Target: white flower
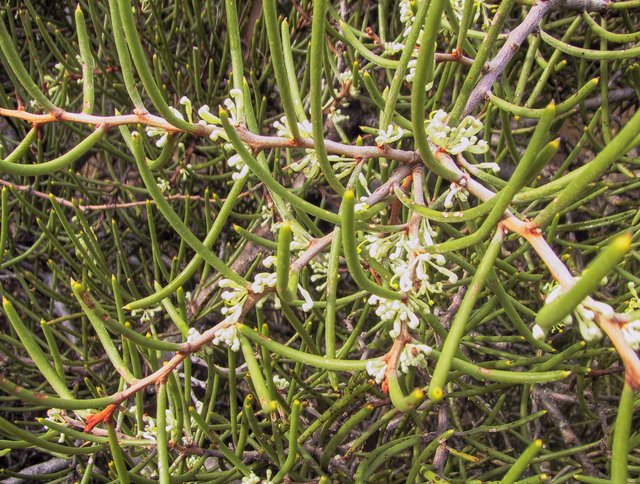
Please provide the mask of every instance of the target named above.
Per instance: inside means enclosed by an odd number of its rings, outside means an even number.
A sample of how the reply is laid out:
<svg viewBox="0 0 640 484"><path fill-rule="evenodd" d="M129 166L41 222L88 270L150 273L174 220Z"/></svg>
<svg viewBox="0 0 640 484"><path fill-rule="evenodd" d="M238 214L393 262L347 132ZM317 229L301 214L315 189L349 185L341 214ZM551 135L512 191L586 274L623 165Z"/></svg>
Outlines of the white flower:
<svg viewBox="0 0 640 484"><path fill-rule="evenodd" d="M138 434L143 438L152 441L156 440L157 431L157 427L155 419L144 413L142 419L145 424L143 430Z"/></svg>
<svg viewBox="0 0 640 484"><path fill-rule="evenodd" d="M232 156L227 160L227 165L231 168L235 170L232 176L232 179L235 180L239 179L245 176L249 171L249 167L245 164L240 155L236 154Z"/></svg>
<svg viewBox="0 0 640 484"><path fill-rule="evenodd" d="M400 372L407 373L410 367L426 366L426 357L432 352L432 348L426 345L420 344L419 345L413 344L408 344L404 346L399 358Z"/></svg>
<svg viewBox="0 0 640 484"><path fill-rule="evenodd" d="M442 292L442 282L435 278L433 269L447 277L449 283L457 283L458 277L454 272L446 267L446 260L443 255L429 253L429 246L433 245L432 235L435 235L427 220L422 220L419 232L419 239L412 238L405 232L400 232L384 237L370 234L365 236L365 247L370 257L383 263L393 274L391 281L392 287L395 283L402 293L411 292L416 295L425 295Z"/></svg>
<svg viewBox="0 0 640 484"><path fill-rule="evenodd" d="M244 123L244 103L243 94L240 89L231 89L230 92L231 99L228 98L223 101L223 104L229 113L231 122L234 125L240 125Z"/></svg>
<svg viewBox="0 0 640 484"><path fill-rule="evenodd" d="M162 193L164 193L170 190L171 186L168 180L159 177L158 176L157 181L158 186Z"/></svg>
<svg viewBox="0 0 640 484"><path fill-rule="evenodd" d="M276 286L277 277L275 273L259 273L254 276L254 280L251 286L251 291L256 294L260 294L264 292L268 288L272 288Z"/></svg>
<svg viewBox="0 0 640 484"><path fill-rule="evenodd" d="M410 59L407 65L408 69L407 73L405 77L406 82L411 83L412 83L415 76L416 69L417 63L417 59L413 58L411 59Z"/></svg>
<svg viewBox="0 0 640 484"><path fill-rule="evenodd" d="M631 281L626 285L633 296L629 299L627 308L624 312L631 312L640 309L640 298L637 291L635 287L635 283Z"/></svg>
<svg viewBox="0 0 640 484"><path fill-rule="evenodd" d="M188 331L186 343L192 344L196 342L201 336L201 335L195 328L191 327Z"/></svg>
<svg viewBox="0 0 640 484"><path fill-rule="evenodd" d="M182 96L179 101L179 104L183 105L185 107L185 111L187 115L187 119L191 122L193 121L192 116L193 107L192 104L191 100L186 96Z"/></svg>
<svg viewBox="0 0 640 484"><path fill-rule="evenodd" d="M601 330L593 320L594 314L590 310L587 314L591 317L577 317L578 322L578 326L580 333L584 340L588 342L595 341L602 339L603 335ZM579 315L581 314L578 310L574 314Z"/></svg>
<svg viewBox="0 0 640 484"><path fill-rule="evenodd" d="M369 375L374 378L377 384L379 384L384 380L387 368L387 364L381 359L374 359L367 362L366 366L366 370Z"/></svg>
<svg viewBox="0 0 640 484"><path fill-rule="evenodd" d="M185 167L181 168L180 167L179 175L180 173L180 177L183 182L187 180L189 175L189 170L193 169L192 168L192 166L189 162Z"/></svg>
<svg viewBox="0 0 640 484"><path fill-rule="evenodd" d="M640 350L640 320L635 320L623 325L622 332L625 339L633 349L637 351Z"/></svg>
<svg viewBox="0 0 640 484"><path fill-rule="evenodd" d="M393 322L393 329L389 332L392 338L399 336L400 324L405 322L411 329L415 329L419 324L419 319L411 307L405 302L398 300L389 300L372 294L368 300L369 304L377 304L376 313L383 322Z"/></svg>
<svg viewBox="0 0 640 484"><path fill-rule="evenodd" d="M386 42L383 44L384 48L384 53L392 55L402 51L403 50L405 46L403 43L399 42Z"/></svg>
<svg viewBox="0 0 640 484"><path fill-rule="evenodd" d="M534 337L538 340L544 340L545 336L546 336L544 331L538 324L534 324L532 328L532 333Z"/></svg>
<svg viewBox="0 0 640 484"><path fill-rule="evenodd" d="M458 184L454 182L452 182L446 196L443 204L445 208L453 208L453 199L456 198L463 202L467 200L468 196L465 188Z"/></svg>
<svg viewBox="0 0 640 484"><path fill-rule="evenodd" d="M265 257L262 262L263 266L266 268L271 269L276 267L277 261L277 257L272 255L271 256Z"/></svg>
<svg viewBox="0 0 640 484"><path fill-rule="evenodd" d="M216 141L220 138L225 139L223 140L228 141L228 138L224 130L221 126L221 121L219 117L212 114L208 105L204 105L198 109L198 115L201 119L198 123L209 127L211 130L209 137L212 141Z"/></svg>
<svg viewBox="0 0 640 484"><path fill-rule="evenodd" d="M142 309L138 309L131 311L132 316L136 316L141 313L139 320L142 325L148 322L152 322L157 314L163 311L161 306L156 306L154 307Z"/></svg>
<svg viewBox="0 0 640 484"><path fill-rule="evenodd" d="M277 390L285 390L289 387L290 383L286 379L281 377L278 375L273 375L273 382Z"/></svg>
<svg viewBox="0 0 640 484"><path fill-rule="evenodd" d="M314 303L309 293L303 286L299 284L298 289L303 298L305 302L301 307L303 311L308 312L313 308Z"/></svg>
<svg viewBox="0 0 640 484"><path fill-rule="evenodd" d="M204 105L198 109L198 116L208 124L213 125L220 126L221 122L220 118L212 114L208 105Z"/></svg>
<svg viewBox="0 0 640 484"><path fill-rule="evenodd" d="M242 314L243 307L248 295L248 289L229 279L221 279L218 284L222 288L227 289L221 293L220 297L224 302L226 306L221 309L221 313L226 316L222 322L233 324L238 322Z"/></svg>
<svg viewBox="0 0 640 484"><path fill-rule="evenodd" d="M426 123L425 129L430 142L447 152L455 155L465 151L477 154L486 152L489 148L487 143L483 140L478 140L476 135L482 128L482 123L472 116L466 116L457 127L450 127L447 123L447 114L444 110L439 110L431 113L430 118Z"/></svg>
<svg viewBox="0 0 640 484"><path fill-rule="evenodd" d="M161 148L165 145L168 139L168 132L161 128L149 126L145 130L148 137L160 137L155 143L156 147Z"/></svg>
<svg viewBox="0 0 640 484"><path fill-rule="evenodd" d="M572 324L574 316L576 318L580 333L584 340L589 342L598 340L603 337L603 333L595 322L596 316L596 312L606 317L610 317L614 314L614 310L609 305L596 301L588 296L582 303L578 304L571 314L564 317L553 329L560 332L564 326ZM549 304L564 292L561 286L557 285L553 286L547 285L542 289L549 292L545 299L545 304ZM541 327L536 324L532 329L533 335L538 339L544 339L545 333Z"/></svg>
<svg viewBox="0 0 640 484"><path fill-rule="evenodd" d="M219 330L214 333L214 338L212 341L213 344L218 345L223 344L228 347L234 352L240 350L240 341L237 334L237 329L235 323L225 328Z"/></svg>
<svg viewBox="0 0 640 484"><path fill-rule="evenodd" d="M354 210L356 213L365 211L366 210L371 207L364 201L360 201L359 203L355 204L354 209ZM362 197L362 199L366 200L366 197Z"/></svg>
<svg viewBox="0 0 640 484"><path fill-rule="evenodd" d="M289 120L286 116L282 116L280 120L273 123L273 127L276 128L278 137L279 136L293 139L293 135L291 131ZM302 122L298 122L297 124L301 137L309 138L311 137L312 127L311 123L307 119Z"/></svg>
<svg viewBox="0 0 640 484"><path fill-rule="evenodd" d="M315 288L318 292L322 292L326 288L327 284L329 256L327 253L322 253L312 260L309 265L313 273L310 277L311 282L315 284Z"/></svg>
<svg viewBox="0 0 640 484"><path fill-rule="evenodd" d="M385 131L381 129L378 131L378 135L375 139L377 145L383 145L392 143L399 140L403 138L404 131L401 127L390 124Z"/></svg>
<svg viewBox="0 0 640 484"><path fill-rule="evenodd" d="M170 409L165 409L165 430L168 432L172 431L175 427L177 423L173 413Z"/></svg>
<svg viewBox="0 0 640 484"><path fill-rule="evenodd" d="M411 23L415 20L415 16L411 7L411 0L401 0L399 4L400 10L400 18L401 22L406 24Z"/></svg>
<svg viewBox="0 0 640 484"><path fill-rule="evenodd" d="M241 481L241 484L258 484L260 483L260 479L255 473L251 472L252 473L248 476L243 477Z"/></svg>

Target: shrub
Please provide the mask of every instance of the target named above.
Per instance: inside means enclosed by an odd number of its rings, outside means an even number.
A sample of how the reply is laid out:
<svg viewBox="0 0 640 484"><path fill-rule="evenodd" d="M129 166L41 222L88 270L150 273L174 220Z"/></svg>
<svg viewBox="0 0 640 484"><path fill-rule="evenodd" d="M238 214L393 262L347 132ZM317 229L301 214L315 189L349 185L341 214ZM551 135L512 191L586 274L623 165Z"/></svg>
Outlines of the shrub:
<svg viewBox="0 0 640 484"><path fill-rule="evenodd" d="M82 482L322 482L545 481L624 482L639 475L639 435L632 433L640 377L636 239L640 70L637 1L570 0L516 1L242 2L83 1L79 2L3 2L0 25L1 201L0 259L4 315L0 337L2 406L0 421L2 476L63 482L73 468Z"/></svg>

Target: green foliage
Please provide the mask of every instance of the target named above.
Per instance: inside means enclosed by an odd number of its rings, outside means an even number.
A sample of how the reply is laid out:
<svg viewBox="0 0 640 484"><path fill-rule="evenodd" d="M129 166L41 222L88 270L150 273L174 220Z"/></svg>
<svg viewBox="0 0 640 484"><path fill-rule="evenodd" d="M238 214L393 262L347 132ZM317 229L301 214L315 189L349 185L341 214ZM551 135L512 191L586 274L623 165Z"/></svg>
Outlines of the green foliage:
<svg viewBox="0 0 640 484"><path fill-rule="evenodd" d="M640 478L637 391L640 387L640 299L636 293L640 124L639 2L592 0L425 1L234 1L87 0L51 2L25 1L0 3L0 273L3 310L0 325L0 477L65 483L72 471L81 482L545 482L624 482Z"/></svg>

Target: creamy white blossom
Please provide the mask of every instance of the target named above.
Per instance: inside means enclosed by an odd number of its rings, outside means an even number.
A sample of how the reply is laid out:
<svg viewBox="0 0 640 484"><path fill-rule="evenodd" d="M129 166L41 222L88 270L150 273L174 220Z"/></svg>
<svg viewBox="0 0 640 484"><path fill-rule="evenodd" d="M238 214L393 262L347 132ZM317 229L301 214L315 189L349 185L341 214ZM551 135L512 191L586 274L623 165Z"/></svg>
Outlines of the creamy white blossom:
<svg viewBox="0 0 640 484"><path fill-rule="evenodd" d="M445 208L449 209L453 207L453 200L456 199L461 200L459 201L464 202L469 198L466 189L462 186L454 182L452 182L446 196L443 204Z"/></svg>
<svg viewBox="0 0 640 484"><path fill-rule="evenodd" d="M158 177L156 181L157 181L158 187L162 193L164 193L168 192L171 188L170 182L164 178Z"/></svg>
<svg viewBox="0 0 640 484"><path fill-rule="evenodd" d="M231 89L230 94L231 98L228 98L223 101L223 104L229 114L230 120L233 125L240 125L244 123L244 103L243 94L240 89Z"/></svg>
<svg viewBox="0 0 640 484"><path fill-rule="evenodd" d="M229 279L222 279L218 282L219 287L226 289L219 295L224 302L225 306L221 309L221 313L226 316L222 322L232 324L237 323L241 317L244 304L248 296L248 292L247 288Z"/></svg>
<svg viewBox="0 0 640 484"><path fill-rule="evenodd" d="M607 317L613 316L614 312L613 308L607 304L596 301L588 296L582 303L578 304L574 310L555 325L553 329L560 332L564 327L573 324L574 317L577 322L579 331L584 340L588 342L596 341L602 338L603 334L599 327L595 321L597 313ZM548 292L545 300L545 304L549 304L564 292L563 288L559 285L552 286L548 284L542 289ZM534 337L542 340L545 336L545 332L539 325L535 324L532 330Z"/></svg>
<svg viewBox="0 0 640 484"><path fill-rule="evenodd" d="M246 176L249 171L249 167L245 164L240 155L234 154L227 160L227 164L230 168L234 169L234 173L232 175L232 180L237 180Z"/></svg>
<svg viewBox="0 0 640 484"><path fill-rule="evenodd" d="M255 473L251 472L249 476L242 477L241 484L258 484L260 483L260 479Z"/></svg>
<svg viewBox="0 0 640 484"><path fill-rule="evenodd" d="M218 345L224 345L228 347L233 351L238 351L240 348L240 341L238 337L236 325L233 324L225 328L219 330L214 333L214 338L212 341L213 344Z"/></svg>
<svg viewBox="0 0 640 484"><path fill-rule="evenodd" d="M375 313L384 322L393 322L393 328L389 333L392 338L399 336L402 323L406 323L410 329L415 329L419 324L419 320L409 301L406 303L400 300L389 300L373 294L368 300L369 304L377 305Z"/></svg>
<svg viewBox="0 0 640 484"><path fill-rule="evenodd" d="M251 286L251 291L256 294L260 294L264 292L269 288L275 287L276 283L277 277L275 273L259 273L254 276L254 280Z"/></svg>
<svg viewBox="0 0 640 484"><path fill-rule="evenodd" d="M427 362L426 357L432 352L432 348L430 346L421 344L406 344L404 347L399 357L400 372L407 373L410 367L426 366Z"/></svg>
<svg viewBox="0 0 640 484"><path fill-rule="evenodd" d="M633 349L637 351L640 350L640 320L635 320L625 324L622 328L622 332L625 339Z"/></svg>
<svg viewBox="0 0 640 484"><path fill-rule="evenodd" d="M377 145L383 145L392 143L398 141L402 138L404 134L404 130L400 127L395 125L390 125L384 130L380 129L378 132L378 135L375 139Z"/></svg>
<svg viewBox="0 0 640 484"><path fill-rule="evenodd" d="M162 312L163 308L160 306L151 307L142 309L136 309L131 311L131 316L136 316L141 315L138 321L142 324L145 324L154 320L157 314Z"/></svg>
<svg viewBox="0 0 640 484"><path fill-rule="evenodd" d="M271 255L266 257L265 257L262 262L262 263L265 268L272 269L276 267L277 260L276 256Z"/></svg>
<svg viewBox="0 0 640 484"><path fill-rule="evenodd" d="M411 23L415 20L415 16L411 6L411 0L401 0L399 4L400 12L400 21L406 24Z"/></svg>
<svg viewBox="0 0 640 484"><path fill-rule="evenodd" d="M186 115L189 122L193 122L192 111L193 113L193 108L191 100L186 96L182 96L179 101L180 105L184 106Z"/></svg>
<svg viewBox="0 0 640 484"><path fill-rule="evenodd" d="M281 390L286 390L290 385L289 380L288 382L285 378L278 376L280 375L273 375L273 382L276 389Z"/></svg>
<svg viewBox="0 0 640 484"><path fill-rule="evenodd" d="M280 120L273 123L273 127L276 128L278 136L285 137L293 139L294 137L292 133L289 121L287 117L283 115ZM305 120L302 122L298 122L297 125L301 136L307 138L311 137L312 130L312 126L309 120Z"/></svg>
<svg viewBox="0 0 640 484"><path fill-rule="evenodd" d="M327 285L328 270L329 256L327 253L321 253L312 260L309 265L312 271L312 275L310 277L311 282L315 283L315 289L319 292L324 291Z"/></svg>
<svg viewBox="0 0 640 484"><path fill-rule="evenodd" d="M486 152L489 147L485 140L479 140L476 135L482 128L482 123L477 119L472 116L467 116L461 121L457 127L450 127L447 123L448 119L448 115L444 110L439 110L431 113L429 120L427 119L425 128L429 141L443 150L451 154L455 155L466 151L472 153L478 154Z"/></svg>
<svg viewBox="0 0 640 484"><path fill-rule="evenodd" d="M369 375L374 378L377 384L379 384L384 380L387 368L387 365L383 359L374 359L367 362L366 366L366 370Z"/></svg>
<svg viewBox="0 0 640 484"><path fill-rule="evenodd" d="M385 42L383 45L384 49L384 53L387 54L392 55L402 51L403 50L405 46L403 43L399 42Z"/></svg>
<svg viewBox="0 0 640 484"><path fill-rule="evenodd" d="M196 342L201 336L201 335L196 328L191 327L188 331L187 338L186 342L192 344Z"/></svg>
<svg viewBox="0 0 640 484"><path fill-rule="evenodd" d="M404 294L411 292L414 296L428 296L432 294L441 293L443 288L443 281L439 279L438 274L445 276L450 284L457 282L458 278L456 274L446 266L446 260L443 255L429 253L429 246L433 245L433 237L435 235L427 220L422 220L418 239L411 238L405 231L399 232L383 237L372 234L365 235L365 249L371 258L381 262L392 272L391 287L397 287ZM433 303L429 298L429 304Z"/></svg>
<svg viewBox="0 0 640 484"><path fill-rule="evenodd" d="M312 299L310 294L302 285L298 284L298 290L302 296L305 302L301 307L303 311L308 312L312 309L314 304L313 299Z"/></svg>

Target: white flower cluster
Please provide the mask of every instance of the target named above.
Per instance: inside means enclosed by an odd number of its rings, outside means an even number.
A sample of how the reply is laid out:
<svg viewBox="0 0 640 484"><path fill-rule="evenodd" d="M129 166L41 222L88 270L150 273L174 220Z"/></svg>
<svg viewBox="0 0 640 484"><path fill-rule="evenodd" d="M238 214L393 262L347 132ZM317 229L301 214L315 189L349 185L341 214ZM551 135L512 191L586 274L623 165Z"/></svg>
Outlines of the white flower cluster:
<svg viewBox="0 0 640 484"><path fill-rule="evenodd" d="M468 199L468 195L466 189L461 185L457 183L452 182L443 203L444 207L448 209L452 208L454 204L452 200L457 199L463 202Z"/></svg>
<svg viewBox="0 0 640 484"><path fill-rule="evenodd" d="M410 291L416 296L427 296L432 293L442 293L442 281L434 281L433 270L447 277L448 281L453 284L458 280L457 275L446 267L446 258L440 254L433 254L429 252L429 246L433 245L432 230L427 221L423 219L420 229L421 239L417 240L409 237L405 232L396 233L383 238L370 234L365 236L367 243L366 248L371 258L380 261L384 261L393 274L392 283L396 282L400 291L406 293Z"/></svg>
<svg viewBox="0 0 640 484"><path fill-rule="evenodd" d="M368 303L374 305L378 305L375 312L384 323L389 322L393 323L393 328L389 331L389 335L393 338L399 337L402 323L406 323L411 329L415 329L419 324L419 320L410 301L405 302L398 300L390 300L374 295L369 298Z"/></svg>
<svg viewBox="0 0 640 484"><path fill-rule="evenodd" d="M366 365L366 370L369 375L374 378L376 383L379 384L384 380L387 369L387 364L382 358L369 360Z"/></svg>
<svg viewBox="0 0 640 484"><path fill-rule="evenodd" d="M557 331L562 331L564 327L572 324L574 316L578 323L578 328L583 339L588 342L600 340L603 336L601 330L595 322L595 317L596 311L606 316L612 316L614 312L612 308L608 305L594 300L588 297L574 309L573 315L569 314L553 328ZM549 304L563 293L563 288L559 285L554 286L547 284L544 288L548 293L545 299L545 304ZM536 324L533 328L533 335L539 339L543 339L545 335L543 330Z"/></svg>
<svg viewBox="0 0 640 484"><path fill-rule="evenodd" d="M311 282L315 283L315 288L319 293L326 289L328 282L328 274L329 254L325 252L318 255L310 262L309 266L312 270L312 274L310 277Z"/></svg>
<svg viewBox="0 0 640 484"><path fill-rule="evenodd" d="M401 52L405 47L404 38L408 37L415 22L415 14L413 10L415 3L410 0L401 0L399 5L400 13L400 20L404 25L404 29L399 40L384 43L384 52L388 54L395 54ZM405 77L406 82L412 83L414 78L417 65L418 48L414 48L412 52L412 57L407 64L408 71ZM423 32L421 31L418 36L416 47L419 47ZM432 82L425 85L425 90L430 90L433 86Z"/></svg>
<svg viewBox="0 0 640 484"><path fill-rule="evenodd" d="M430 118L425 122L426 131L429 141L441 149L451 154L456 155L465 151L476 154L484 153L490 148L485 140L479 140L476 135L482 128L482 122L472 116L466 116L457 127L450 127L447 123L447 113L441 109L431 113Z"/></svg>
<svg viewBox="0 0 640 484"><path fill-rule="evenodd" d="M384 53L392 55L401 52L404 48L405 47L403 43L399 42L385 42L383 45L384 49Z"/></svg>
<svg viewBox="0 0 640 484"><path fill-rule="evenodd" d="M239 89L231 89L229 93L231 97L225 99L222 103L229 115L231 123L236 126L244 124L244 100L242 91ZM221 127L221 120L216 116L211 113L208 105L204 105L198 110L198 114L201 119L198 124L210 126L213 130L210 136L212 140L216 141L219 135L226 139L224 132Z"/></svg>
<svg viewBox="0 0 640 484"><path fill-rule="evenodd" d="M407 373L411 367L427 367L427 357L432 352L432 348L423 344L406 344L401 353L398 360L400 373ZM366 369L367 373L373 378L377 384L381 384L385 378L386 373L388 366L384 359L378 358L367 361Z"/></svg>
<svg viewBox="0 0 640 484"><path fill-rule="evenodd" d="M238 337L236 325L239 321L246 301L249 295L249 290L255 294L261 294L276 286L276 273L259 273L254 276L254 279L249 288L243 286L229 279L221 279L218 284L221 288L227 289L222 292L220 297L224 302L224 307L220 310L225 317L221 323L227 323L226 327L217 331L214 335L213 344L218 345L222 344L234 351L238 351L240 347L240 342Z"/></svg>
<svg viewBox="0 0 640 484"><path fill-rule="evenodd" d="M286 116L282 116L280 120L273 123L273 127L276 128L278 136L284 137L292 139L294 137L291 131L290 122ZM298 129L302 137L307 138L312 137L312 126L310 121L306 120L297 123Z"/></svg>
<svg viewBox="0 0 640 484"><path fill-rule="evenodd" d="M272 484L275 482L271 480L272 474L272 470L267 468L266 474L266 478L262 480L254 473L252 471L249 476L242 477L241 484Z"/></svg>
<svg viewBox="0 0 640 484"><path fill-rule="evenodd" d="M224 323L234 324L238 322L241 315L244 304L248 296L248 292L247 288L229 279L222 279L218 282L220 288L227 289L222 292L220 297L224 302L224 306L221 310L222 314L225 315Z"/></svg>
<svg viewBox="0 0 640 484"><path fill-rule="evenodd" d="M274 385L277 390L285 390L289 388L290 384L285 378L281 377L278 375L273 375L273 381Z"/></svg>
<svg viewBox="0 0 640 484"><path fill-rule="evenodd" d="M411 367L427 367L427 362L426 357L430 355L432 349L430 346L422 344L406 344L399 358L400 370L403 373L407 373Z"/></svg>
<svg viewBox="0 0 640 484"><path fill-rule="evenodd" d="M156 420L147 414L143 414L142 420L145 424L144 428L138 432L138 436L146 440L155 441L157 435L158 429ZM176 425L176 420L171 409L165 409L165 430L169 433ZM136 407L132 406L129 410L132 414L136 411Z"/></svg>
<svg viewBox="0 0 640 484"><path fill-rule="evenodd" d="M390 144L401 139L404 135L404 131L401 127L390 124L386 130L380 129L375 139L376 143L378 146Z"/></svg>
<svg viewBox="0 0 640 484"><path fill-rule="evenodd" d="M165 129L157 127L150 126L146 127L146 136L153 137L160 137L155 143L156 147L160 148L164 147L168 139L168 133ZM169 108L174 115L179 119L184 120L183 114L175 108L170 106ZM190 100L188 106L189 110L187 112L190 119L192 114L190 113L191 105Z"/></svg>
<svg viewBox="0 0 640 484"><path fill-rule="evenodd" d="M244 105L243 94L240 89L230 89L230 97L224 100L223 105L229 114L230 120L233 125L238 126L244 124ZM204 105L197 111L200 118L198 124L209 127L211 131L209 136L212 141L216 141L220 139L228 142L229 140L223 128L219 117L211 113L208 105ZM227 158L227 165L234 170L232 179L237 180L247 175L249 168L238 154L233 154ZM233 150L232 144L225 143L224 147L229 151Z"/></svg>
<svg viewBox="0 0 640 484"><path fill-rule="evenodd" d="M196 342L201 336L201 335L196 328L191 327L188 331L186 343L192 344Z"/></svg>
<svg viewBox="0 0 640 484"><path fill-rule="evenodd" d="M240 341L238 337L236 324L231 325L217 331L214 335L214 339L211 341L215 345L222 345L226 346L234 352L240 350Z"/></svg>
<svg viewBox="0 0 640 484"><path fill-rule="evenodd" d="M154 320L157 314L162 312L162 306L156 306L148 308L140 309L136 309L131 311L131 316L136 316L141 315L138 321L142 324L145 324Z"/></svg>

